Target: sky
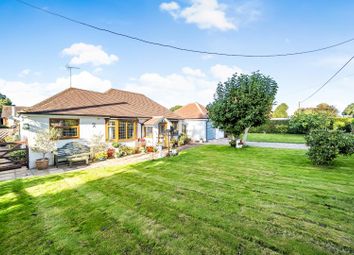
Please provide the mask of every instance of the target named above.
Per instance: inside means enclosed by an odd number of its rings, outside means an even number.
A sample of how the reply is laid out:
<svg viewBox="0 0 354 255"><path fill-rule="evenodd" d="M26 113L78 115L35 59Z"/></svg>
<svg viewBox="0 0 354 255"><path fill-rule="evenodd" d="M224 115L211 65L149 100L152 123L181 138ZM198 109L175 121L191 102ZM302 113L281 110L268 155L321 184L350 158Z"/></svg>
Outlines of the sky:
<svg viewBox="0 0 354 255"><path fill-rule="evenodd" d="M7 95L17 105L30 106L69 87L69 74L65 66L70 65L80 68L73 71L73 87L105 92L109 87L142 93L167 107L178 104L182 105L192 102L198 102L205 105L212 101L217 84L224 81L234 73L250 73L257 70L273 78L279 85L276 103L288 103L290 113L298 108L298 103L318 88L354 54L354 42L325 51L304 55L276 58L254 58L226 57L184 52L148 45L81 26L30 8L13 0L0 0L0 93ZM132 0L128 1L110 0L87 0L83 1L25 0L40 7L101 27L150 40L182 47L207 51L248 54L267 54L300 51L318 48L339 42L354 37L354 1L308 0L173 0ZM331 83L309 100L302 103L303 108L325 102L335 106L341 111L354 100L354 60Z"/></svg>

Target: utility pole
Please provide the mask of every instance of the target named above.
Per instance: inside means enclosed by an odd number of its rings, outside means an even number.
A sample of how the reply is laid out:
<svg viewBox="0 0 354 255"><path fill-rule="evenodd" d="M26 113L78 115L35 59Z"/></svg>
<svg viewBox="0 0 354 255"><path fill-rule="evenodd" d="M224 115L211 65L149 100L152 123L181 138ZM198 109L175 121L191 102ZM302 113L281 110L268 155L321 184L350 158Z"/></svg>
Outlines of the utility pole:
<svg viewBox="0 0 354 255"><path fill-rule="evenodd" d="M72 66L67 65L64 67L69 70L70 80L70 89L72 86L72 69L80 69L80 68Z"/></svg>

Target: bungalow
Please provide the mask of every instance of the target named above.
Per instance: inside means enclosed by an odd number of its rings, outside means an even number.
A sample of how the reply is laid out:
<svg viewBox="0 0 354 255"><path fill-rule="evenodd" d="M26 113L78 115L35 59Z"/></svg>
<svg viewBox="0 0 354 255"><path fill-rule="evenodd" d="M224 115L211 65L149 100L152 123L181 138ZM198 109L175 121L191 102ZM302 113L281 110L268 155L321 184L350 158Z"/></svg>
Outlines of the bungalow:
<svg viewBox="0 0 354 255"><path fill-rule="evenodd" d="M94 135L100 135L108 142L117 142L122 143L128 146L135 146L139 138L145 138L147 145L167 144L169 132L166 130L173 130L173 134L177 135L182 132L182 118L149 98L142 94L115 89L111 89L103 93L73 88L69 88L39 103L20 112L20 135L22 139L27 139L29 147L34 145L36 134L42 130L53 128L59 130L60 138L57 143L58 148L74 140L89 144ZM40 154L34 152L30 149L29 152L29 166L34 168L36 159L40 158ZM51 154L50 159L50 164L53 164L53 157Z"/></svg>
<svg viewBox="0 0 354 255"><path fill-rule="evenodd" d="M18 112L19 112L25 109L27 107L19 106L10 106L4 105L2 109L1 118L2 120L2 124L8 127L12 127L15 126L18 121Z"/></svg>
<svg viewBox="0 0 354 255"><path fill-rule="evenodd" d="M188 137L189 137L194 141L200 141L205 142L210 140L224 138L224 132L221 130L213 127L211 122L208 117L208 112L206 108L202 105L196 102L188 104L177 110L174 112L183 118L183 128Z"/></svg>

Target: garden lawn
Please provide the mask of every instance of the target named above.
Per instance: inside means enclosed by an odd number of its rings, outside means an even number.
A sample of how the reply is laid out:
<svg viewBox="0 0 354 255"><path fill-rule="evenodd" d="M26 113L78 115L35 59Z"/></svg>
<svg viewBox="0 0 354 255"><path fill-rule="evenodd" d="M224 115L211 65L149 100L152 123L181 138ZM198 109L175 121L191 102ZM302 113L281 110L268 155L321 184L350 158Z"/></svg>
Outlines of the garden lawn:
<svg viewBox="0 0 354 255"><path fill-rule="evenodd" d="M247 141L256 142L265 142L284 143L290 143L305 144L305 140L304 135L296 134L279 134L261 133L249 133L248 136Z"/></svg>
<svg viewBox="0 0 354 255"><path fill-rule="evenodd" d="M196 147L182 152L179 156L131 165L87 170L43 177L21 179L0 183L0 254L211 254L354 254L354 157L337 159L334 166L330 168L313 167L305 156L303 151L260 148L246 148L239 150L230 147L209 145Z"/></svg>

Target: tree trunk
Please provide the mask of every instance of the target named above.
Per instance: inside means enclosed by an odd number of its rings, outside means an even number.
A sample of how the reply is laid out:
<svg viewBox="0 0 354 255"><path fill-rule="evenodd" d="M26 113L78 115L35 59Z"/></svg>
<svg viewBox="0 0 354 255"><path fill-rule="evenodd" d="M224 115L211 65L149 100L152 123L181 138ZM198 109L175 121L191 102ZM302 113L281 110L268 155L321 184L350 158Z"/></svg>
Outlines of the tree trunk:
<svg viewBox="0 0 354 255"><path fill-rule="evenodd" d="M250 128L251 127L247 127L244 132L244 134L242 140L243 144L246 144L247 140L248 132Z"/></svg>

